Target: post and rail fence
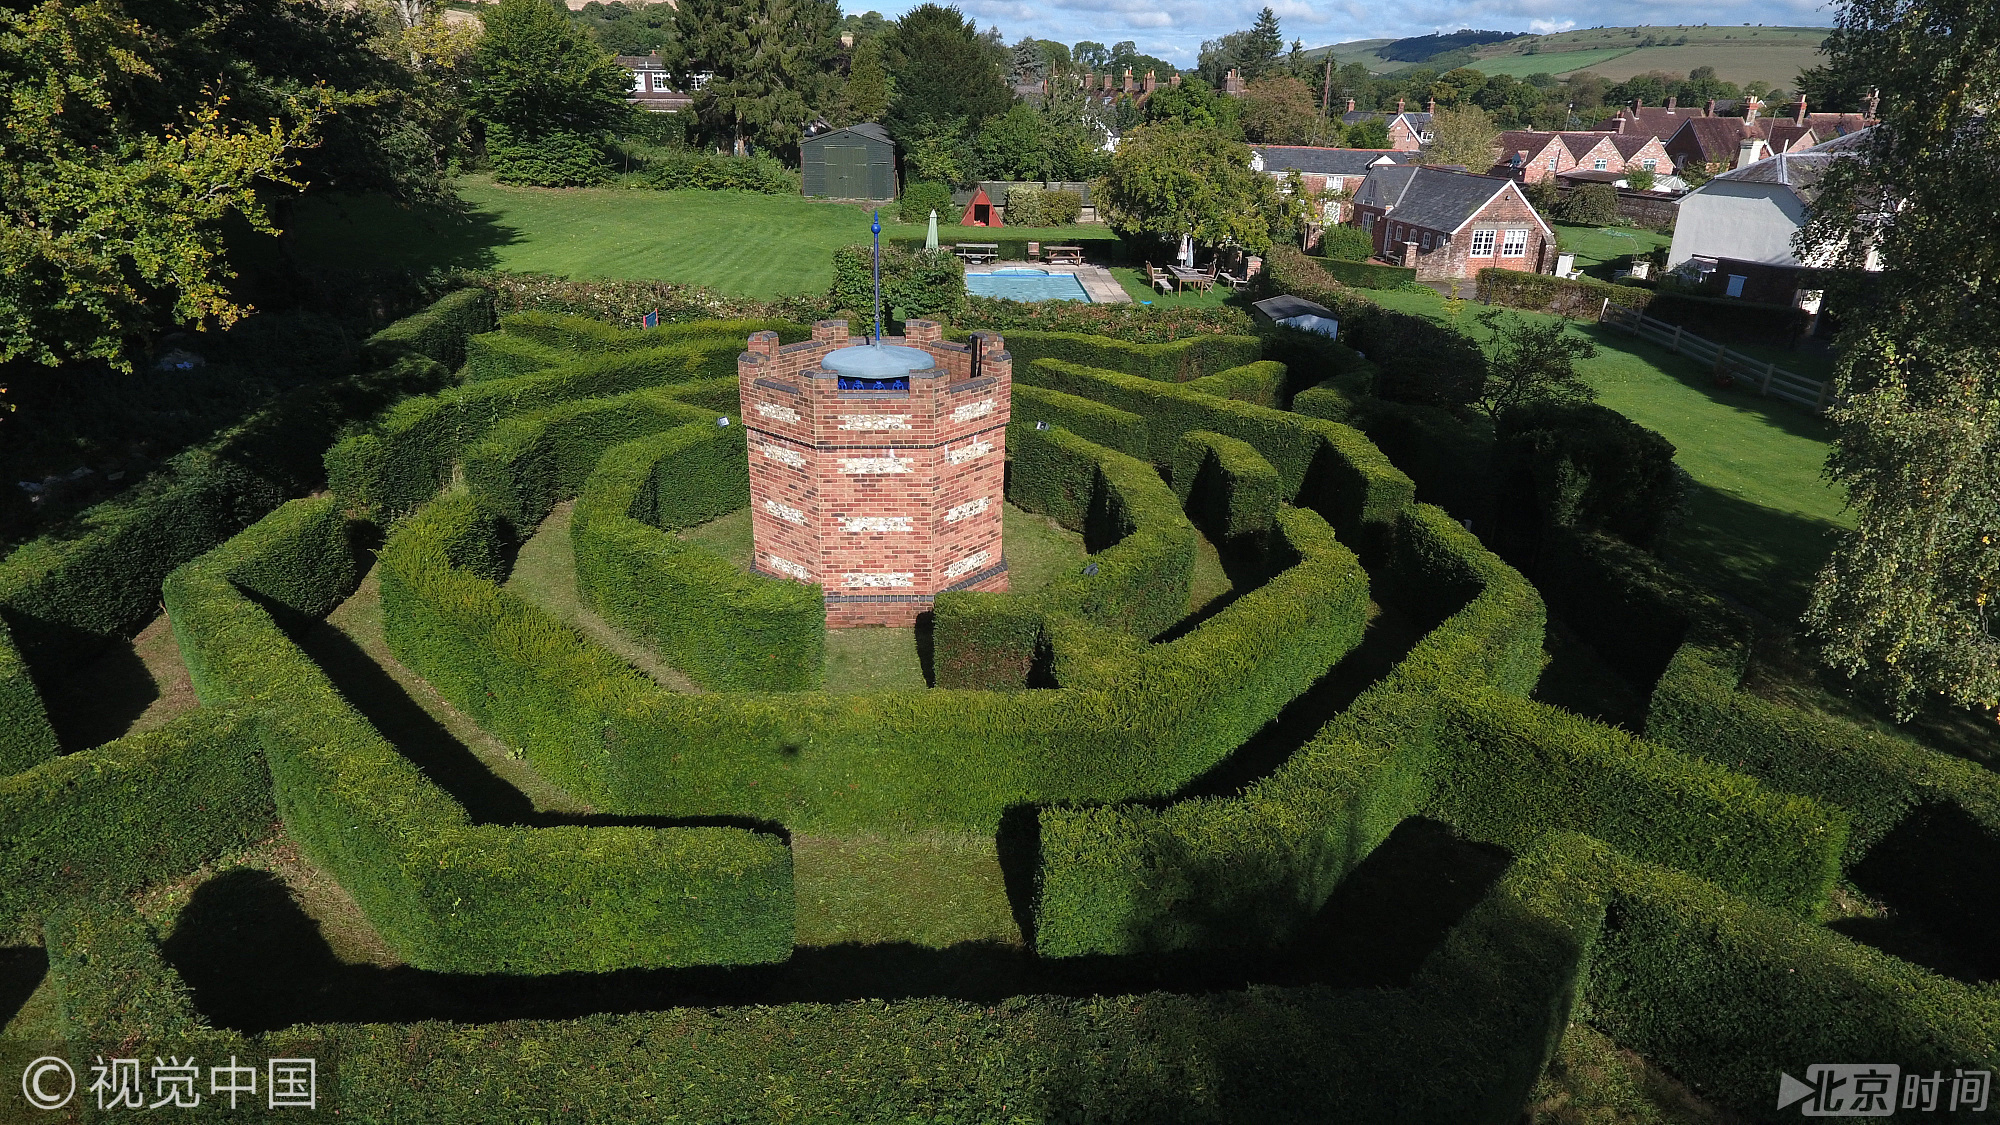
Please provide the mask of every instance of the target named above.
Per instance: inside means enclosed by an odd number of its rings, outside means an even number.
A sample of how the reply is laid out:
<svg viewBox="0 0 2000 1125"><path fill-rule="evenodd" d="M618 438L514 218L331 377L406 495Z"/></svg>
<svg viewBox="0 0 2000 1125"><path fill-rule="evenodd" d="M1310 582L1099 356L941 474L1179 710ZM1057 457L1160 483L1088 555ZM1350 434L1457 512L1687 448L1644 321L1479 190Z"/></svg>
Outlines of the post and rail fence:
<svg viewBox="0 0 2000 1125"><path fill-rule="evenodd" d="M1832 395L1831 383L1810 378L1776 366L1774 362L1758 360L1688 332L1681 326L1670 324L1645 315L1642 311L1612 305L1607 298L1600 313L1600 321L1667 347L1672 351L1710 365L1718 376L1727 375L1755 386L1759 394L1792 402L1823 413Z"/></svg>

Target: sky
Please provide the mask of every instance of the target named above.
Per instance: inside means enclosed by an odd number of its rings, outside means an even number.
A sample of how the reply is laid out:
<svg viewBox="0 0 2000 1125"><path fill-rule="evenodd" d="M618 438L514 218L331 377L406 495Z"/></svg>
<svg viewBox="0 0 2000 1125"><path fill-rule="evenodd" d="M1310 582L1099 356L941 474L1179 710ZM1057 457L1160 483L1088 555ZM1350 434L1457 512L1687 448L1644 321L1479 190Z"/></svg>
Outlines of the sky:
<svg viewBox="0 0 2000 1125"><path fill-rule="evenodd" d="M1325 0L1313 4L1297 0L955 0L960 8L977 19L982 30L996 24L1011 43L1026 35L1072 43L1088 39L1109 45L1132 39L1141 51L1181 65L1193 65L1201 42L1250 25L1266 2L1278 16L1287 40L1298 38L1308 47L1368 38L1394 38L1467 28L1549 33L1578 27L1741 23L1747 12L1741 3L1710 0L1598 0L1587 4L1577 0L1405 0L1387 5L1373 0ZM1764 0L1755 7L1755 21L1774 26L1826 26L1832 23L1833 5L1822 0ZM859 3L843 0L847 13L877 10L892 18L914 4Z"/></svg>

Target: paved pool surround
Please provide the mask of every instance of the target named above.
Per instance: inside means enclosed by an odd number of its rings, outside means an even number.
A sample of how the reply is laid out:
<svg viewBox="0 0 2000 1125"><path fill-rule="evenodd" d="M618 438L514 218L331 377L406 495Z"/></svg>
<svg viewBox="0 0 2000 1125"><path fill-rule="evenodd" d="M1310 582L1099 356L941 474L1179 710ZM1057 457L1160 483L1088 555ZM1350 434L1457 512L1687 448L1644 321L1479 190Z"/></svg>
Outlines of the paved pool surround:
<svg viewBox="0 0 2000 1125"><path fill-rule="evenodd" d="M846 320L815 323L812 340L781 346L774 332L753 333L738 361L748 447L755 571L763 576L819 583L825 591L828 627L911 626L942 590L1005 591L1009 585L1001 537L1006 429L1011 391L1011 360L998 334L980 332L965 345L944 342L939 324L921 320L906 321L904 337L884 337L879 348L851 337Z"/></svg>

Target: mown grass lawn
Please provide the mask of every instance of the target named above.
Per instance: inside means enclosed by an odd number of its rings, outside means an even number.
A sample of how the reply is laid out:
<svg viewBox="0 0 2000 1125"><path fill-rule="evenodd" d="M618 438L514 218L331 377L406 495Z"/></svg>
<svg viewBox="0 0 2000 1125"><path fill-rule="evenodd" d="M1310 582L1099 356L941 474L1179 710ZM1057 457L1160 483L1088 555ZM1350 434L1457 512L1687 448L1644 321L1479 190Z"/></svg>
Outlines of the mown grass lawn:
<svg viewBox="0 0 2000 1125"><path fill-rule="evenodd" d="M1789 622L1802 611L1813 580L1831 545L1830 533L1852 524L1841 492L1821 477L1831 431L1823 421L1805 409L1738 390L1717 389L1707 371L1692 361L1608 327L1578 323L1575 329L1598 344L1598 356L1578 364L1605 405L1664 435L1677 449L1676 460L1695 482L1685 521L1662 543L1662 553L1703 579L1773 617ZM1368 294L1382 305L1450 322L1445 300L1430 292L1382 291ZM1482 307L1468 303L1461 308L1456 325L1479 340L1489 335L1475 317Z"/></svg>
<svg viewBox="0 0 2000 1125"><path fill-rule="evenodd" d="M1640 255L1671 244L1673 235L1641 227L1600 227L1553 223L1561 239L1563 250L1576 254L1576 267L1591 276L1610 281L1616 263L1627 256Z"/></svg>
<svg viewBox="0 0 2000 1125"><path fill-rule="evenodd" d="M464 207L402 209L378 197L314 198L301 206L291 225L298 255L307 263L414 268L489 268L581 278L664 281L705 286L723 294L761 299L825 291L832 282L831 254L839 246L869 242L871 213L860 207L797 197L726 191L656 191L615 187L552 189L503 186L486 177L467 177L456 184ZM1093 261L1111 255L1102 242L1116 239L1104 225L996 229L940 223L940 244L1026 238L1049 244L1083 243ZM900 223L884 214L884 238L923 238L925 225Z"/></svg>

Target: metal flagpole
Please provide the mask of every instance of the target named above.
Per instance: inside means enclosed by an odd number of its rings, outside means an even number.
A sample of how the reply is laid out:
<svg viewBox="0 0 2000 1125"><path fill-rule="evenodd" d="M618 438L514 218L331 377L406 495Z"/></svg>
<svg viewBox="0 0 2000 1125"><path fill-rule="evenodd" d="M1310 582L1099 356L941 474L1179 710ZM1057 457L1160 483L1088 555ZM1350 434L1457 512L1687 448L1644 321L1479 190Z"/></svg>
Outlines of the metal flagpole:
<svg viewBox="0 0 2000 1125"><path fill-rule="evenodd" d="M879 345L882 334L880 271L880 236L882 228L880 222L878 209L874 213L871 229L873 235L874 251L874 283L875 321L874 342Z"/></svg>

